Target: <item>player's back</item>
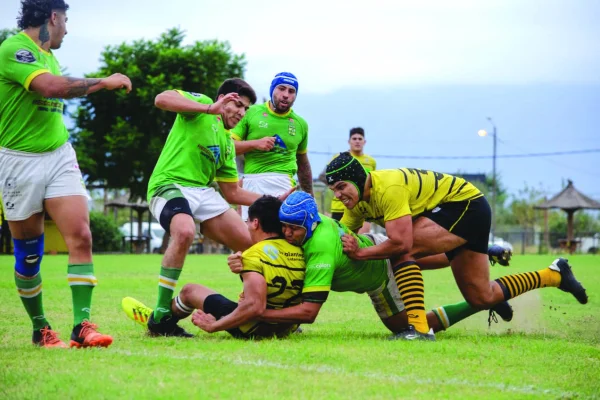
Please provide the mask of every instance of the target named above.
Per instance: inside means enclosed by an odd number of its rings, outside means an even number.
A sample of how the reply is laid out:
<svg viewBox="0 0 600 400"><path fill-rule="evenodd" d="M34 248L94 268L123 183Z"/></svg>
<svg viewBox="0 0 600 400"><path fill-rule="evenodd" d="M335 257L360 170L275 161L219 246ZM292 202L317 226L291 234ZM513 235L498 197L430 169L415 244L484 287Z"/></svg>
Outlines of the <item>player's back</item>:
<svg viewBox="0 0 600 400"><path fill-rule="evenodd" d="M387 265L385 260L356 261L349 258L343 251L341 236L348 234L354 235L357 239L361 248L374 245L369 238L363 235L356 235L345 226L339 222L320 213L321 221L315 231L312 238L303 246L307 269L307 273L305 281L306 291L309 285L314 289L309 291L314 291L318 288L342 292L347 291L361 293L377 289L387 278Z"/></svg>
<svg viewBox="0 0 600 400"><path fill-rule="evenodd" d="M242 274L246 272L257 272L264 276L267 286L267 309L277 309L292 306L300 303L305 271L305 264L302 249L292 245L280 238L260 241L242 253L243 268Z"/></svg>
<svg viewBox="0 0 600 400"><path fill-rule="evenodd" d="M460 177L428 170L409 168L400 168L402 169L383 170L371 171L372 189L372 194L383 196L390 188L399 186L405 188L408 192L408 201L412 215L414 216L419 214L426 210L430 210L441 203L461 201L481 197L482 193L471 183Z"/></svg>

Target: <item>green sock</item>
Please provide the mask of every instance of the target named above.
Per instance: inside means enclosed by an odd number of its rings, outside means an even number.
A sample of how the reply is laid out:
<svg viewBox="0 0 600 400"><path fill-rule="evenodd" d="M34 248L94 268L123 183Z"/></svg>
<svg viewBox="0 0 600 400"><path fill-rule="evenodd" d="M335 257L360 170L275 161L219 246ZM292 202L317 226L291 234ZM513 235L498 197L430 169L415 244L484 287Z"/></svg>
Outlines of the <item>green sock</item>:
<svg viewBox="0 0 600 400"><path fill-rule="evenodd" d="M432 310L445 329L447 329L451 326L459 322L480 311L482 311L471 307L466 301L458 303L444 306Z"/></svg>
<svg viewBox="0 0 600 400"><path fill-rule="evenodd" d="M154 310L154 319L157 323L165 316L171 315L171 303L177 282L182 270L181 268L170 268L161 266L159 279L158 296L157 304Z"/></svg>
<svg viewBox="0 0 600 400"><path fill-rule="evenodd" d="M42 283L41 274L37 273L32 279L24 279L15 275L15 281L20 298L32 322L34 330L38 330L49 325L49 324L44 315L42 297Z"/></svg>
<svg viewBox="0 0 600 400"><path fill-rule="evenodd" d="M74 327L86 320L90 321L92 295L93 289L97 285L97 280L93 274L93 264L90 263L86 264L68 264L68 281L72 292L72 296L74 319Z"/></svg>

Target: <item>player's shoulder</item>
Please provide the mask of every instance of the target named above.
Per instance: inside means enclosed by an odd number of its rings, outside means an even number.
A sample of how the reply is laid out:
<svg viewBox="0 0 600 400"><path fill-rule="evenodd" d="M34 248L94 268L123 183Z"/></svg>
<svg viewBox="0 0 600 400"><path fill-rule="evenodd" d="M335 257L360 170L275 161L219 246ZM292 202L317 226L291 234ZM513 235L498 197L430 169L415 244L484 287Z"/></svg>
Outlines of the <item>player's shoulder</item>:
<svg viewBox="0 0 600 400"><path fill-rule="evenodd" d="M37 61L36 54L39 53L38 48L32 40L26 37L24 33L18 33L4 40L0 46L0 53L4 58L8 55L15 58L16 61L23 63L32 63Z"/></svg>
<svg viewBox="0 0 600 400"><path fill-rule="evenodd" d="M288 116L288 117L292 119L297 123L307 129L308 127L307 121L302 117L301 117L293 108Z"/></svg>
<svg viewBox="0 0 600 400"><path fill-rule="evenodd" d="M249 107L250 108L246 111L245 118L248 119L265 114L267 114L264 116L268 116L268 112L267 107L265 103L258 103L260 104L255 104Z"/></svg>

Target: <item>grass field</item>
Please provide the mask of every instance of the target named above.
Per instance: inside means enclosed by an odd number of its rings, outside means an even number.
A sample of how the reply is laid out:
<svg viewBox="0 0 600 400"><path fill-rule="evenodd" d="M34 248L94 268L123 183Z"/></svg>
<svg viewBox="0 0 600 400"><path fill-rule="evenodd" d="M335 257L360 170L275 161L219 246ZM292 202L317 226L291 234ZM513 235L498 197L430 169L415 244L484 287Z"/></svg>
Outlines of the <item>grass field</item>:
<svg viewBox="0 0 600 400"><path fill-rule="evenodd" d="M12 257L0 256L0 388L0 399L110 399L233 398L237 399L434 398L600 398L600 303L596 294L600 292L600 256L573 256L570 260L576 274L588 290L590 302L583 307L570 295L553 288L534 291L512 301L515 311L514 321L487 327L487 313L480 313L438 335L436 343L386 341L389 335L374 312L366 295L333 293L314 324L304 326L304 332L283 340L252 342L234 340L224 333L210 335L200 332L187 321L182 324L198 335L194 339L150 338L145 336L142 328L127 320L120 308L121 298L129 295L155 306L160 256L103 255L95 257L95 271L100 284L95 290L93 317L102 332L112 334L116 342L108 349L58 350L39 349L30 344L31 326L14 288ZM72 322L70 290L66 282L66 256L45 256L42 269L46 315L67 342ZM240 280L228 272L224 256L189 256L179 284L198 281L235 300L241 288ZM449 271L425 271L427 307L460 301L461 297ZM515 256L512 267L492 267L493 276L543 268L553 260L552 256Z"/></svg>

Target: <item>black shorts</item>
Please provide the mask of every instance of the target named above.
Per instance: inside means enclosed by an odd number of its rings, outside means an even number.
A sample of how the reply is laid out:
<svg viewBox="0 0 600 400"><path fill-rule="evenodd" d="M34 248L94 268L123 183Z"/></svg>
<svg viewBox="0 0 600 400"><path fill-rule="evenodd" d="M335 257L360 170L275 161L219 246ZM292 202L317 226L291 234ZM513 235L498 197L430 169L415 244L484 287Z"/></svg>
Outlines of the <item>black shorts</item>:
<svg viewBox="0 0 600 400"><path fill-rule="evenodd" d="M441 203L433 209L422 214L420 216L428 218L450 232L466 240L467 243L446 253L449 260L452 260L457 253L463 248L480 253L487 254L489 237L491 225L491 209L485 197L482 196L475 199L455 202Z"/></svg>
<svg viewBox="0 0 600 400"><path fill-rule="evenodd" d="M333 219L339 221L341 220L344 214L344 212L332 212L331 217Z"/></svg>
<svg viewBox="0 0 600 400"><path fill-rule="evenodd" d="M280 337L284 337L298 328L298 324L272 324L261 322L257 322L250 326L244 325L248 330L243 331L238 328L229 329L227 332L236 338L243 339ZM208 314L212 314L217 320L233 312L237 308L238 303L234 302L219 294L214 294L206 297L204 301L204 312Z"/></svg>

